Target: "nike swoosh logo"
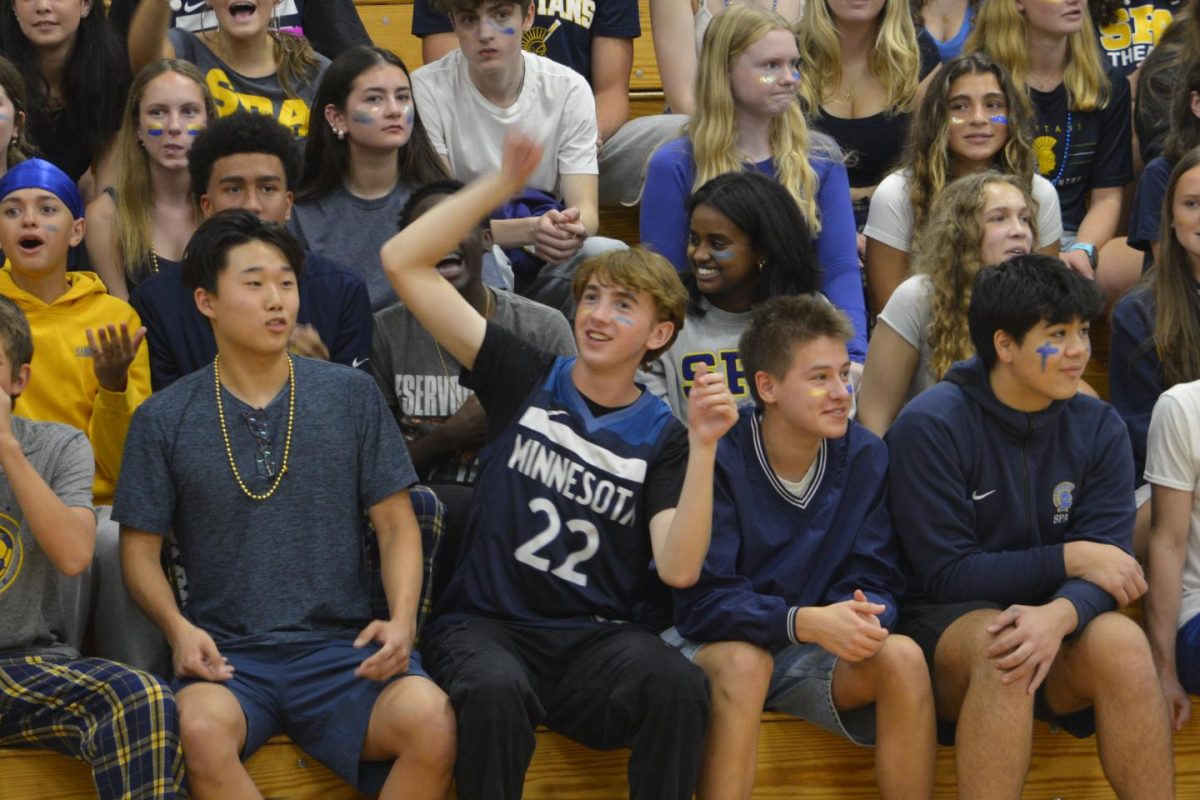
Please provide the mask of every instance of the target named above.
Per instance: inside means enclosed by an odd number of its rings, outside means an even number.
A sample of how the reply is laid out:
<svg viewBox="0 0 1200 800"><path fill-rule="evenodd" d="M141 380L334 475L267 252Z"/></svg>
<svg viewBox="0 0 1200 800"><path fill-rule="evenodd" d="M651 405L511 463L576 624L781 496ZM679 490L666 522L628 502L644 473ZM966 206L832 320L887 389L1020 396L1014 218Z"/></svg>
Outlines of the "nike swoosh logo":
<svg viewBox="0 0 1200 800"><path fill-rule="evenodd" d="M367 363L370 358L364 358L360 359L355 357L352 361L352 367L357 368L363 364Z"/></svg>
<svg viewBox="0 0 1200 800"><path fill-rule="evenodd" d="M972 500L977 501L981 500L986 498L998 490L991 490L981 494L977 491L972 492Z"/></svg>
<svg viewBox="0 0 1200 800"><path fill-rule="evenodd" d="M188 14L194 13L202 9L205 5L205 0L199 0L199 2L190 2L185 0L183 4L183 8L181 13Z"/></svg>

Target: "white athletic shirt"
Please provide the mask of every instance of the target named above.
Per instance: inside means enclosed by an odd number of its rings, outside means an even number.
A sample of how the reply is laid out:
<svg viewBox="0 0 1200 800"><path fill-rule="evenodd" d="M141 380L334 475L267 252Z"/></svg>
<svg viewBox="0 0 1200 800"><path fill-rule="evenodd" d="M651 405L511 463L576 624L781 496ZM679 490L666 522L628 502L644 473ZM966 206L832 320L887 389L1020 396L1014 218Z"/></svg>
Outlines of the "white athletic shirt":
<svg viewBox="0 0 1200 800"><path fill-rule="evenodd" d="M587 81L579 74L544 57L522 51L526 72L520 93L514 105L503 109L486 100L470 79L463 51L456 49L444 57L411 73L416 104L435 151L447 158L455 178L466 183L499 169L502 161L502 145L506 129L514 124L541 139L545 152L541 164L529 179L528 186L559 196L559 176L563 174L598 174L596 145L598 133L594 99Z"/></svg>
<svg viewBox="0 0 1200 800"><path fill-rule="evenodd" d="M909 200L908 175L902 171L896 171L885 177L879 184L871 199L868 219L864 229L864 235L901 252L911 252L913 217ZM1035 218L1037 222L1037 249L1058 243L1064 234L1058 196L1052 184L1040 175L1035 175L1032 184L1032 196L1037 207Z"/></svg>
<svg viewBox="0 0 1200 800"><path fill-rule="evenodd" d="M1154 407L1148 435L1145 478L1149 483L1177 490L1194 492L1186 556L1182 576L1182 600L1178 625L1181 627L1200 612L1200 380L1176 385L1163 393Z"/></svg>

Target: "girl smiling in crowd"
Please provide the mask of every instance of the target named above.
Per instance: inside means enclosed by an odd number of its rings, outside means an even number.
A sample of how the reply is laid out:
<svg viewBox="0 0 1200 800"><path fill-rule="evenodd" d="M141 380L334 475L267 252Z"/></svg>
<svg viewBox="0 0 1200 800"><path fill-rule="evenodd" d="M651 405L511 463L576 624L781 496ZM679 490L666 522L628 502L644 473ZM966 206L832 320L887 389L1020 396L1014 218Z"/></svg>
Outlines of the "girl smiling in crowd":
<svg viewBox="0 0 1200 800"><path fill-rule="evenodd" d="M685 325L671 348L648 368L648 388L665 399L679 419L686 419L687 396L699 364L724 375L737 402L751 402L746 380L738 365L738 342L755 305L773 296L814 292L818 289L820 272L806 223L790 194L777 182L758 172L735 172L718 176L701 187L689 200L688 260L690 271L682 278L690 296Z"/></svg>
<svg viewBox="0 0 1200 800"><path fill-rule="evenodd" d="M909 274L909 250L914 237L919 236L932 201L950 180L989 168L1011 176L1032 191L1031 211L1039 234L1035 247L1041 252L1056 256L1062 230L1057 197L1050 183L1035 174L1032 141L1032 113L1025 95L1014 87L1007 73L987 56L979 53L957 57L943 66L931 82L913 121L901 168L884 179L873 196L865 232L868 293L872 310L877 313L885 307L893 291Z"/></svg>
<svg viewBox="0 0 1200 800"><path fill-rule="evenodd" d="M181 263L185 246L202 217L192 190L186 161L193 140L216 114L210 93L195 65L179 60L161 60L143 69L134 80L116 147L117 186L107 188L87 207L87 251L93 267L113 295L127 300L134 287L163 266Z"/></svg>
<svg viewBox="0 0 1200 800"><path fill-rule="evenodd" d="M396 302L395 295L380 265L379 249L395 232L400 213L414 187L448 177L445 166L431 146L417 111L406 66L392 53L381 48L359 46L344 53L333 62L316 92L315 106L324 117L311 130L306 144L304 177L299 184L291 228L306 248L346 265L365 279L374 311Z"/></svg>
<svg viewBox="0 0 1200 800"><path fill-rule="evenodd" d="M769 11L738 5L716 15L705 37L696 92L696 108L685 137L663 145L650 159L640 213L641 242L665 256L680 270L686 269L687 199L694 190L719 174L754 170L773 177L790 193L814 238L815 251L822 267L820 290L852 319L857 335L848 345L851 358L860 364L866 355L866 321L847 172L835 145L824 136L810 134L796 98L800 59L796 37L782 17Z"/></svg>

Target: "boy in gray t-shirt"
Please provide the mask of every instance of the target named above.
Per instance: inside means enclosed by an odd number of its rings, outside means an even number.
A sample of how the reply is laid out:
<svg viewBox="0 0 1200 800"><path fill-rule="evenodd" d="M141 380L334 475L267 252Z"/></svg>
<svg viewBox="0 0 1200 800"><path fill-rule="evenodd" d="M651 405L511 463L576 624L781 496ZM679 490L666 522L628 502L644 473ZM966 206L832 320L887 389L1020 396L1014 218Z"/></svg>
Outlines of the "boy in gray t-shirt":
<svg viewBox="0 0 1200 800"><path fill-rule="evenodd" d="M90 565L95 544L96 517L92 507L93 455L87 437L79 430L58 423L38 422L12 416L13 405L30 380L33 346L29 325L23 313L10 300L0 297L0 687L0 747L48 747L90 763L96 789L102 799L136 797L174 798L182 786L183 770L174 697L154 676L110 661L82 657L66 640L66 621L59 597L61 575L78 575Z"/></svg>
<svg viewBox="0 0 1200 800"><path fill-rule="evenodd" d="M434 580L434 600L439 596L457 559L478 468L478 454L486 428L486 416L475 394L459 384L461 365L434 340L404 305L399 302L375 314L370 363L372 370L408 444L415 467L424 484L435 490L447 509ZM484 255L492 246L492 233L480 223L441 261L438 268L482 316L554 355L575 355L576 349L571 328L560 311L512 293L489 288L483 281ZM444 180L425 185L412 194L399 213L401 229L464 186L460 181Z"/></svg>
<svg viewBox="0 0 1200 800"><path fill-rule="evenodd" d="M124 577L136 601L165 634L172 648L190 785L197 796L252 796L255 789L241 762L273 735L282 732L348 782L384 797L443 798L450 781L456 725L446 697L425 675L413 646L422 573L421 536L407 491L416 480L403 442L371 377L349 367L288 355L288 345L299 303L297 284L304 260L299 245L283 228L242 209L219 213L202 224L189 243L182 276L212 326L218 353L213 363L152 396L133 419L113 515L121 524ZM378 538L383 582L392 617L372 622L363 517L369 517ZM170 531L178 544L189 593L180 609L160 566L163 539Z"/></svg>

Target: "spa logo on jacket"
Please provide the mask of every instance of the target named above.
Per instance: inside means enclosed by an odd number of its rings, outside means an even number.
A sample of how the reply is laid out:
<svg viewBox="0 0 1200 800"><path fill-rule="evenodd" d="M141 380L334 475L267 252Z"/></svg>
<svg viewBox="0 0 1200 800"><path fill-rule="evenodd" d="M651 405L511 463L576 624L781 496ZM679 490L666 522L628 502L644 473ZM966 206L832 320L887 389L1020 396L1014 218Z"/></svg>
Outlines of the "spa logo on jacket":
<svg viewBox="0 0 1200 800"><path fill-rule="evenodd" d="M1075 484L1068 481L1059 482L1052 490L1052 499L1056 512L1053 518L1053 524L1057 525L1069 522L1070 513L1074 500L1073 495Z"/></svg>

